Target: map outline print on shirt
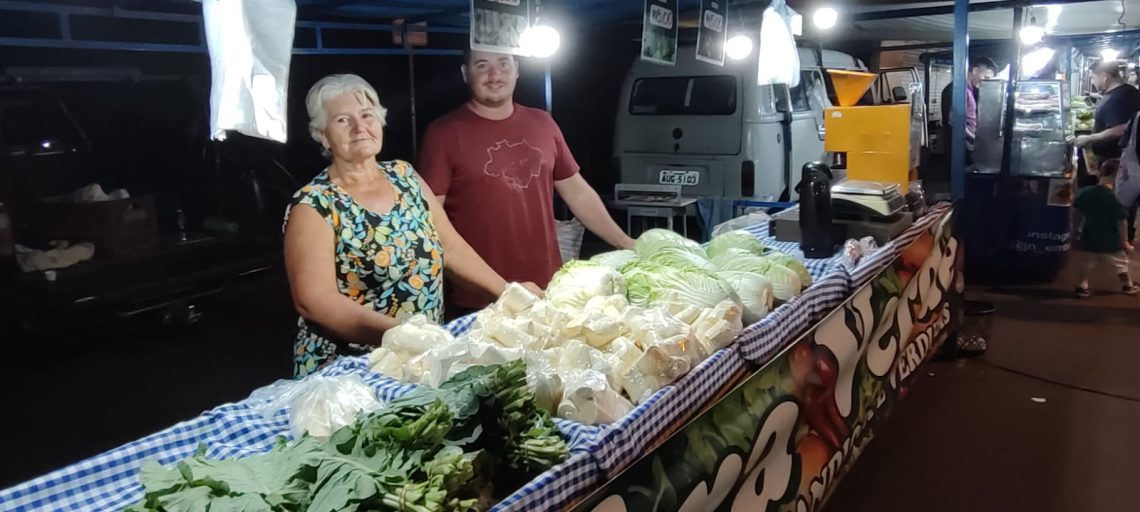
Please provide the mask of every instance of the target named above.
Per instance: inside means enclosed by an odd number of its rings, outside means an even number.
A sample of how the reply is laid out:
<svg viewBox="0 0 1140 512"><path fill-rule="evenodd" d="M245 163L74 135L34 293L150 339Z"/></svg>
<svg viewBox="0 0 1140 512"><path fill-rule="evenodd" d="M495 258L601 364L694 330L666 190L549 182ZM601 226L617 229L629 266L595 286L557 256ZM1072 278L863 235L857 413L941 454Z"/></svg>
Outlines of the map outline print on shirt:
<svg viewBox="0 0 1140 512"><path fill-rule="evenodd" d="M541 175L542 165L545 159L545 154L540 148L530 145L525 137L519 143L512 143L505 139L499 141L486 149L488 159L483 168L484 175L502 180L507 187L513 190L520 191L528 189L531 183Z"/></svg>

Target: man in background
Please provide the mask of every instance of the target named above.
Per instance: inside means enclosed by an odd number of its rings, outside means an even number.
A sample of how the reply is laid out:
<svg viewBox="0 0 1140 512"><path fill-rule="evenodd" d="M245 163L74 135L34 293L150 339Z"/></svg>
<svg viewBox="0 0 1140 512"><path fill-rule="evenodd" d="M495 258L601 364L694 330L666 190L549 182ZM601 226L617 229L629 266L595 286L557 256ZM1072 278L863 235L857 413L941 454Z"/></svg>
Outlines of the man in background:
<svg viewBox="0 0 1140 512"><path fill-rule="evenodd" d="M973 160L972 155L975 145L978 114L977 99L977 90L982 80L993 78L996 72L996 65L993 60L985 57L972 57L969 62L969 66L965 78L967 83L966 92L965 127L966 137L965 141L967 154L966 162L969 166ZM953 146L957 141L953 141L951 122L951 118L954 82L950 82L941 93L941 109L943 128L943 139L946 143L946 154L951 155Z"/></svg>
<svg viewBox="0 0 1140 512"><path fill-rule="evenodd" d="M1101 94L1095 113L1093 134L1076 137L1074 144L1093 154L1095 158L1089 164L1090 170L1101 162L1111 159L1120 158L1122 153L1122 139L1127 144L1128 139L1124 137L1127 126L1140 109L1140 92L1134 87L1124 82L1118 63L1114 61L1104 61L1095 65L1091 79L1093 87ZM1137 208L1135 203L1129 209L1128 222L1128 240L1135 240L1135 223Z"/></svg>

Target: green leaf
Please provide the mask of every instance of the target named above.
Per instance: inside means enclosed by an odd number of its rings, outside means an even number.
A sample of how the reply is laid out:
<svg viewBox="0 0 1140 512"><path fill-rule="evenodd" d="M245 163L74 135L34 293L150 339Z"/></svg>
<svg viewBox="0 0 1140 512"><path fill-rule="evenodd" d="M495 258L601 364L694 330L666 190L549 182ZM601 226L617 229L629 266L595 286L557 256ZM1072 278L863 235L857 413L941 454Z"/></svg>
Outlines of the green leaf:
<svg viewBox="0 0 1140 512"><path fill-rule="evenodd" d="M213 498L209 504L209 512L268 512L274 508L261 497L254 495L243 495L235 497L226 496Z"/></svg>
<svg viewBox="0 0 1140 512"><path fill-rule="evenodd" d="M144 463L140 470L140 478L144 485L147 497L154 498L172 493L188 485L189 481L185 479L185 475L178 470L172 470L163 467L155 461L151 460Z"/></svg>
<svg viewBox="0 0 1140 512"><path fill-rule="evenodd" d="M211 489L204 487L195 487L190 489L158 498L158 503L163 511L168 512L207 512L211 501Z"/></svg>

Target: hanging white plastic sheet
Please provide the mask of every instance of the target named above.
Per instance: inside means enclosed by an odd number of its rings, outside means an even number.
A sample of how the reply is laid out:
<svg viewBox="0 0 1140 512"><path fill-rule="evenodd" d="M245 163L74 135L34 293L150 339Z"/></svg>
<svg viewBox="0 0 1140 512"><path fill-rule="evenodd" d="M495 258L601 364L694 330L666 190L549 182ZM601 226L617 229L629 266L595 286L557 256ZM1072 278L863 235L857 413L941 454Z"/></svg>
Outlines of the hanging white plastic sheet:
<svg viewBox="0 0 1140 512"><path fill-rule="evenodd" d="M224 140L226 130L285 143L287 139L287 88L297 8L293 0L203 0L203 17L212 70L211 109L211 137L216 140Z"/></svg>
<svg viewBox="0 0 1140 512"><path fill-rule="evenodd" d="M797 48L792 29L792 21L798 14L785 4L783 0L774 0L770 6L764 10L761 24L758 57L759 61L757 81L758 85L786 84L790 87L798 86L800 78L800 67Z"/></svg>

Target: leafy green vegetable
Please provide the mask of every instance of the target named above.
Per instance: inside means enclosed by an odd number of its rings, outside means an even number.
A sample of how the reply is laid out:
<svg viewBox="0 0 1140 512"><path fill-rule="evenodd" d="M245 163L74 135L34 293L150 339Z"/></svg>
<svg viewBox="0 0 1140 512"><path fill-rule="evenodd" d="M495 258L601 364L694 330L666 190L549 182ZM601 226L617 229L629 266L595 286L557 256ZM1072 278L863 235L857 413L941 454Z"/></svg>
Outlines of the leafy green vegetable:
<svg viewBox="0 0 1140 512"><path fill-rule="evenodd" d="M772 262L786 267L795 272L800 279L802 288L810 287L813 281L810 273L802 262L791 255L780 251L773 251L766 257Z"/></svg>
<svg viewBox="0 0 1140 512"><path fill-rule="evenodd" d="M740 298L744 313L743 320L747 326L758 321L771 312L774 301L774 291L773 286L769 280L761 274L733 271L723 271L716 274L729 283Z"/></svg>
<svg viewBox="0 0 1140 512"><path fill-rule="evenodd" d="M659 229L652 229L644 233L636 240L634 250L639 257L644 258L651 256L663 247L676 247L702 257L706 257L705 251L697 242L690 240L675 232L669 230Z"/></svg>
<svg viewBox="0 0 1140 512"><path fill-rule="evenodd" d="M722 255L727 254L732 250L739 250L745 253L757 256L763 256L768 250L758 238L745 230L733 230L721 234L715 237L710 241L706 250L710 258L715 258Z"/></svg>
<svg viewBox="0 0 1140 512"><path fill-rule="evenodd" d="M627 287L627 296L632 304L645 306L664 301L671 301L708 308L713 308L722 301L730 300L739 304L740 300L729 284L712 272L693 267L671 267L644 261L638 261L626 266L622 272L626 279Z"/></svg>
<svg viewBox="0 0 1140 512"><path fill-rule="evenodd" d="M654 248L652 253L641 258L645 261L676 268L683 268L692 267L707 271L715 271L716 267L701 253L692 249L693 248L671 245L664 245L660 247Z"/></svg>
<svg viewBox="0 0 1140 512"><path fill-rule="evenodd" d="M714 258L714 263L723 271L749 272L763 275L772 283L775 298L782 301L787 301L802 293L802 283L798 274L794 271L781 264L774 262L771 257L763 257L734 253Z"/></svg>
<svg viewBox="0 0 1140 512"><path fill-rule="evenodd" d="M550 302L558 306L576 309L582 309L590 298L597 296L620 295L625 295L625 285L624 280L617 270L592 262L573 260L564 265L552 278L545 295Z"/></svg>
<svg viewBox="0 0 1140 512"><path fill-rule="evenodd" d="M142 467L140 479L146 492L144 499L126 510L138 512L200 511L204 512L392 510L410 512L486 510L491 504L487 498L493 488L508 489L568 457L568 449L547 413L535 406L533 393L527 388L525 364L521 360L502 365L470 368L434 389L421 388L333 434L326 443L307 436L287 445L284 441L268 453L237 460L213 460L205 458L204 451L168 470L151 461Z"/></svg>
<svg viewBox="0 0 1140 512"><path fill-rule="evenodd" d="M598 254L588 261L619 271L628 264L636 260L638 257L636 252L632 250L617 250Z"/></svg>

